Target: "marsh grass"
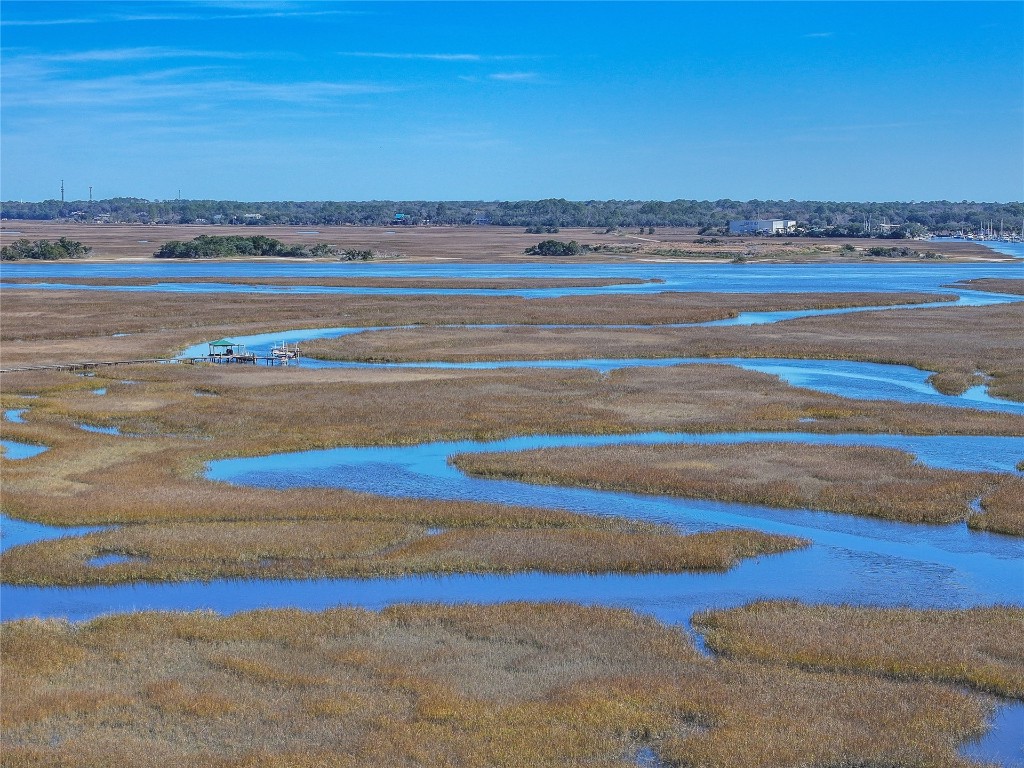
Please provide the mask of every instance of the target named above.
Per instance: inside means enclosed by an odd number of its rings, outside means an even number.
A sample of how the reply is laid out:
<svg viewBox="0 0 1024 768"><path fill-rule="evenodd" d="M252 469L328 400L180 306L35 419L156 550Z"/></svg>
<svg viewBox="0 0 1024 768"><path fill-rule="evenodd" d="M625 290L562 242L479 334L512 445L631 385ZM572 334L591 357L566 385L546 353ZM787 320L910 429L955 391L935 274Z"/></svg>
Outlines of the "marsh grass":
<svg viewBox="0 0 1024 768"><path fill-rule="evenodd" d="M384 276L368 277L241 277L234 276L212 277L190 277L186 276L166 279L134 278L61 278L61 284L99 286L149 286L167 282L186 284L215 284L283 286L367 287L433 289L456 289L501 290L590 287L601 287L658 283L662 280L623 277L609 278L444 278ZM27 285L52 282L47 278L5 278L4 283Z"/></svg>
<svg viewBox="0 0 1024 768"><path fill-rule="evenodd" d="M988 377L977 371L973 372L962 370L949 370L933 374L928 379L929 383L940 393L954 396L962 394L971 387L986 383Z"/></svg>
<svg viewBox="0 0 1024 768"><path fill-rule="evenodd" d="M200 476L204 462L215 457L304 449L377 438L397 443L466 436L493 437L526 430L602 431L600 402L588 418L566 402L559 416L539 406L579 382L578 373L562 376L485 375L461 378L465 386L453 389L446 378L400 376L398 382L325 385L321 372L296 371L302 381L308 372L315 376L297 390L261 373L155 367L131 369L132 384L57 375L53 389L44 389L37 374L25 377L41 392L25 425L9 424L19 439L34 438L52 448L29 462L5 465L3 509L10 515L55 524L122 524L127 528L17 548L2 556L4 580L22 584L86 584L221 578L367 577L417 573L546 571L553 572L669 572L694 569L726 570L739 559L803 546L799 540L741 531L682 537L675 530L618 519L496 504L391 498L324 488L272 490L210 482ZM82 432L73 425L83 423L120 427L133 438ZM94 557L113 553L133 557L132 561L99 567L88 565ZM386 405L382 389L414 399ZM104 399L89 394L98 382L110 384ZM218 392L219 398L195 398L196 388ZM397 411L417 416L398 423L390 416ZM443 528L446 532L428 537L427 528ZM538 405L522 408L524 397ZM466 412L480 414L467 422Z"/></svg>
<svg viewBox="0 0 1024 768"><path fill-rule="evenodd" d="M187 764L218 766L349 766L386 763L393 766L628 766L638 745L650 743L667 762L727 768L812 765L968 766L954 753L957 743L984 730L985 702L953 689L923 682L900 682L700 658L680 632L628 611L561 604L512 603L494 606L400 606L373 613L345 608L313 614L292 610L250 612L234 615L146 613L105 617L78 626L55 621L21 621L4 624L5 706L2 713L5 765L132 766ZM39 652L54 661L37 663Z"/></svg>
<svg viewBox="0 0 1024 768"><path fill-rule="evenodd" d="M788 551L807 545L802 539L743 530L683 535L676 531L618 521L604 522L605 530L586 527L594 519L580 516L572 528L457 528L430 536L423 527L381 522L329 521L139 525L72 538L57 539L13 548L0 555L1 578L7 583L55 586L111 584L144 581L170 582L232 578L289 579L330 578L374 578L421 574L546 572L551 573L663 573L696 570L725 571L744 558ZM108 553L127 556L129 561L98 567L90 564L91 559Z"/></svg>
<svg viewBox="0 0 1024 768"><path fill-rule="evenodd" d="M992 379L988 384L988 391L992 396L1024 403L1024 369L1015 368L1013 369L996 369L991 372Z"/></svg>
<svg viewBox="0 0 1024 768"><path fill-rule="evenodd" d="M1024 537L1024 479L1014 477L1005 481L994 491L981 499L982 514L971 515L967 525L975 529ZM1024 461L1017 466L1019 471L1024 471Z"/></svg>
<svg viewBox="0 0 1024 768"><path fill-rule="evenodd" d="M973 500L986 493L984 504L994 510L988 525L1006 527L1011 517L1019 527L1024 519L1020 509L1010 512L1005 501L1021 497L1020 481L1008 475L935 469L921 466L910 453L884 448L759 442L722 445L635 445L577 448L553 448L513 452L461 454L452 463L469 474L547 484L567 485L800 509L805 508L913 522L947 523L968 518Z"/></svg>
<svg viewBox="0 0 1024 768"><path fill-rule="evenodd" d="M882 311L802 318L768 325L685 328L623 329L524 328L510 329L399 329L341 339L325 339L307 344L303 350L311 356L335 360L414 362L428 360L513 360L599 358L728 357L828 359L909 365L940 374L932 380L947 394L959 394L976 382L976 371L993 376L990 391L996 396L1024 401L1024 303L983 307L948 307Z"/></svg>
<svg viewBox="0 0 1024 768"><path fill-rule="evenodd" d="M624 255L604 256L601 249L562 258L524 256L524 249L537 243L536 235L525 232L522 226L447 227L373 227L340 226L317 226L318 234L310 235L306 227L265 226L260 231L287 244L309 245L324 242L343 250L367 249L405 254L404 261L435 262L521 263L526 262L583 264L597 262L622 263ZM628 260L650 261L650 251L657 248L689 249L697 253L732 250L739 255L751 250L779 250L784 246L815 252L817 261L850 261L850 256L838 249L845 244L863 247L863 238L815 238L811 246L808 241L755 238L730 238L725 242L709 243L692 228L659 227L656 233L641 240L625 232L607 233L603 227L563 228L559 237L620 254L632 254ZM125 225L97 227L93 225L68 222L9 220L6 227L18 231L17 237L53 239L62 235L81 241L92 248L88 260L151 259L156 248L169 241L194 239L198 229L189 225ZM947 258L965 261L1013 261L1013 257L997 253L977 242L928 243L928 247L940 250ZM252 227L240 225L204 225L200 231L213 235L252 235ZM921 248L920 240L895 240L886 242L896 247ZM0 239L7 241L8 231L0 231ZM292 262L284 258L261 261Z"/></svg>
<svg viewBox="0 0 1024 768"><path fill-rule="evenodd" d="M148 613L105 617L78 626L56 621L11 621L0 626L5 698L0 713L4 766L350 766L387 763L396 766L625 766L640 744L650 744L666 762L693 766L832 765L965 766L956 744L983 731L987 705L980 699L936 683L699 657L680 632L625 611L567 605L510 604L497 606L403 606L382 611L266 611L233 615ZM719 366L623 371L604 377L585 371L503 372L236 370L131 367L90 380L54 373L3 376L3 403L23 404L11 392L38 394L24 425L0 423L2 435L52 446L46 454L21 462L3 462L5 512L52 523L125 523L123 529L11 550L1 564L4 579L57 583L335 573L497 571L531 568L645 571L686 567L723 568L736 559L798 546L794 540L739 530L688 538L628 521L498 505L394 499L325 489L263 490L212 483L198 476L207 459L323 447L540 433L615 433L656 429L705 432L729 429L1024 434L1024 421L1012 416L852 401L790 388L771 377ZM703 308L693 296L621 301L522 302L336 298L202 301L158 294L89 295L35 291L35 298L4 292L4 359L75 359L105 351L169 350L203 338L305 325L367 325L501 317L633 322L702 319L732 311L717 294ZM72 425L120 426L138 438L85 434ZM99 568L86 565L94 555L121 552L138 560ZM103 399L87 394L100 383L109 390ZM138 337L101 338L116 331L144 334ZM643 332L640 346L657 342Z"/></svg>
<svg viewBox="0 0 1024 768"><path fill-rule="evenodd" d="M209 295L156 292L51 291L23 288L4 290L0 356L3 366L171 356L188 345L221 337L299 328L488 324L637 324L692 323L727 318L747 310L822 308L950 300L950 295L913 293L791 294L652 293L615 295L589 295L531 299L489 296L444 296L279 294L273 295L219 294L213 302Z"/></svg>
<svg viewBox="0 0 1024 768"><path fill-rule="evenodd" d="M880 675L898 679L927 680L965 685L980 691L1009 697L1024 698L1024 608L1004 606L959 610L920 610L805 604L793 601L761 601L740 608L699 613L692 620L712 649L731 658L819 670Z"/></svg>
<svg viewBox="0 0 1024 768"><path fill-rule="evenodd" d="M1024 279L1016 278L978 278L960 281L949 286L953 288L966 288L974 290L986 291L998 293L1024 295Z"/></svg>
<svg viewBox="0 0 1024 768"><path fill-rule="evenodd" d="M346 445L402 444L461 439L494 439L522 434L609 434L657 430L695 432L740 431L889 432L937 434L1024 434L1024 418L1002 414L845 399L788 387L772 376L715 365L656 369L626 369L605 377L591 371L525 370L447 372L419 371L272 370L143 366L120 368L116 375L137 382L129 386L101 376L87 380L65 374L22 374L4 376L5 390L39 393L23 424L0 422L3 437L52 446L49 451L26 461L4 463L4 510L12 516L54 524L151 523L322 519L397 522L428 527L575 526L569 513L452 502L398 500L325 489L262 490L209 482L200 477L205 462L216 458L258 455ZM85 433L73 426L80 423L119 427L134 438ZM98 384L108 386L108 395L99 399L87 391ZM218 393L220 397L195 397L196 389Z"/></svg>

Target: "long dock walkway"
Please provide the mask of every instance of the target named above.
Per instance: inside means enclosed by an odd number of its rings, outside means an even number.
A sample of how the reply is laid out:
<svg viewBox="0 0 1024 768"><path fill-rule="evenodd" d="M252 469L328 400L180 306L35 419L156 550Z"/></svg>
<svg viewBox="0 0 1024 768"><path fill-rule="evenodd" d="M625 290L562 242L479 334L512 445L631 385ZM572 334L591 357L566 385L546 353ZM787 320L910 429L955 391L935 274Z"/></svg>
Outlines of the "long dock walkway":
<svg viewBox="0 0 1024 768"><path fill-rule="evenodd" d="M269 365L288 364L298 358L284 359L278 356L250 356L225 359L212 356L201 356L185 358L155 358L103 361L94 361L24 366L0 369L0 374L17 372L50 370L55 371L79 371L111 366L154 363L169 364L194 364L206 362L214 364L256 364L263 362Z"/></svg>

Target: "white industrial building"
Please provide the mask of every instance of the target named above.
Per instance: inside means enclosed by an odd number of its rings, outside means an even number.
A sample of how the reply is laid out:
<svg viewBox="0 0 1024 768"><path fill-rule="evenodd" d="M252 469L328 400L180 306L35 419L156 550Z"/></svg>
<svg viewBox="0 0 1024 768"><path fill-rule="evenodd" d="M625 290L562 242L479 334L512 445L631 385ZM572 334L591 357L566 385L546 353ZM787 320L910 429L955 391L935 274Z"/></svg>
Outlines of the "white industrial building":
<svg viewBox="0 0 1024 768"><path fill-rule="evenodd" d="M796 227L797 223L795 220L791 220L776 219L774 220L740 220L730 221L729 226L729 233L733 235L742 234L755 234L760 233L775 234L781 232L790 232Z"/></svg>

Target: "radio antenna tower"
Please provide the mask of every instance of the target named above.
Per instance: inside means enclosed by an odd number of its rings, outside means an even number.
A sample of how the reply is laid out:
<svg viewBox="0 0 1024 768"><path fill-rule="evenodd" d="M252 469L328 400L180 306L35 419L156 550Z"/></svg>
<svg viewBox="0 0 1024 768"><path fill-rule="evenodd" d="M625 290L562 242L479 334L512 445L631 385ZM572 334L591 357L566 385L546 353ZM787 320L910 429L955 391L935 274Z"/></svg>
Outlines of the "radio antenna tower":
<svg viewBox="0 0 1024 768"><path fill-rule="evenodd" d="M61 202L63 203L65 199L65 197L64 180L62 178L61 183Z"/></svg>

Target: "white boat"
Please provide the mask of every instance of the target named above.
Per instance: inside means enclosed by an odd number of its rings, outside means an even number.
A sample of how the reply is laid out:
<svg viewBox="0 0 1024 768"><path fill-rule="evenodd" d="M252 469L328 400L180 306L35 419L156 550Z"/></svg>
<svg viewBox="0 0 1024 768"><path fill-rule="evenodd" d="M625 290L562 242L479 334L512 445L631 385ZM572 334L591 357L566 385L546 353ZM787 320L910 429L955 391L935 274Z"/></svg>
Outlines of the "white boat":
<svg viewBox="0 0 1024 768"><path fill-rule="evenodd" d="M276 342L271 349L271 356L279 360L284 361L298 359L300 353L298 344L290 345L285 342Z"/></svg>

